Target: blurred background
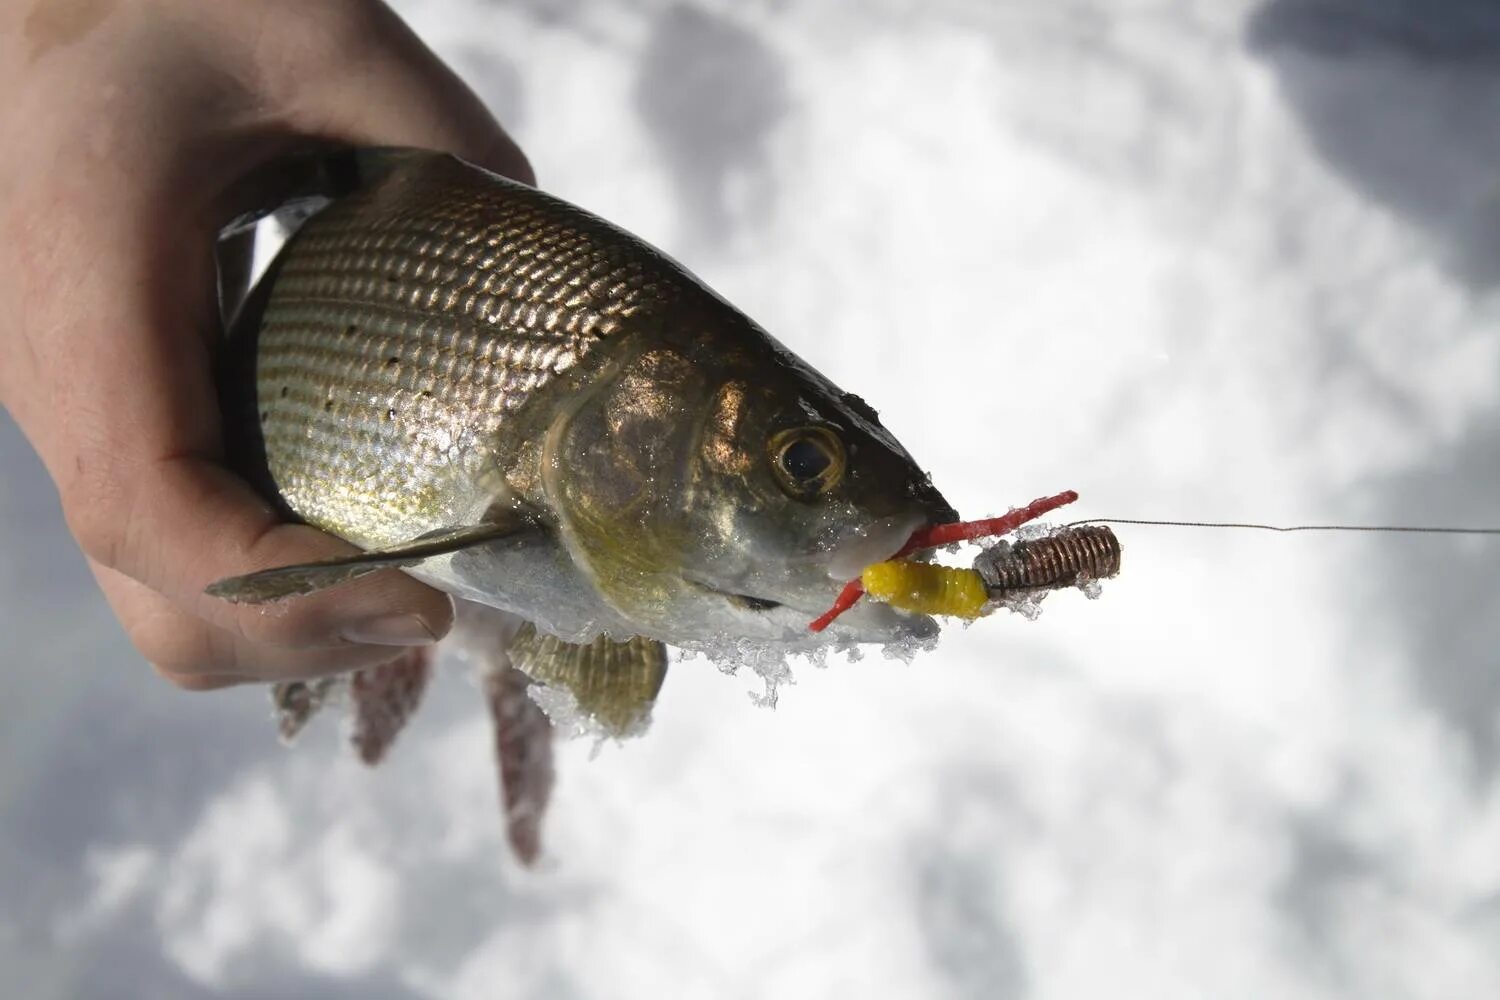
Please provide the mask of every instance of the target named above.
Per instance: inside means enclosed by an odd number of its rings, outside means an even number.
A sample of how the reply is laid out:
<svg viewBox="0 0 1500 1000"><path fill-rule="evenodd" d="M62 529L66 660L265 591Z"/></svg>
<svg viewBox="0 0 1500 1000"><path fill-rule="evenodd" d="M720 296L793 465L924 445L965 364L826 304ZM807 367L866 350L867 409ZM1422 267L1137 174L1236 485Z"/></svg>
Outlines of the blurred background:
<svg viewBox="0 0 1500 1000"><path fill-rule="evenodd" d="M1097 602L1059 593L1034 623L1009 614L950 632L911 665L874 656L799 669L774 710L751 704L760 682L690 661L673 668L648 737L625 746L564 745L543 865L521 871L503 845L487 719L473 681L450 667L385 766L363 770L325 719L292 751L276 744L263 690L188 696L159 683L122 638L63 525L51 484L12 423L0 414L0 623L7 649L0 741L0 995L22 997L602 998L606 997L1389 998L1500 996L1500 608L1495 540L1413 536L1275 535L1122 526L1126 569ZM543 186L622 224L672 253L836 381L868 398L964 514L978 517L1068 487L1083 494L1075 515L1500 525L1500 369L1493 288L1500 271L1500 9L1486 0L879 0L869 3L406 0L395 5L488 101L530 154Z"/></svg>

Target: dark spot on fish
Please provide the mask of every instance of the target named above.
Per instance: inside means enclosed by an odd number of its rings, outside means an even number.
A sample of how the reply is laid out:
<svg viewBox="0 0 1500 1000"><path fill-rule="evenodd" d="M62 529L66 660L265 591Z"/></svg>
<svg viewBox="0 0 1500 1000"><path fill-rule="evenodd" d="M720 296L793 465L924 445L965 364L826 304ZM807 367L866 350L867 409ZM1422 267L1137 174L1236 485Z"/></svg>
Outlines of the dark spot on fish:
<svg viewBox="0 0 1500 1000"><path fill-rule="evenodd" d="M263 422L268 420L269 416L269 412L263 410L260 414L260 418Z"/></svg>
<svg viewBox="0 0 1500 1000"><path fill-rule="evenodd" d="M743 608L754 611L767 611L781 606L779 602L768 600L747 595L729 594L728 597L731 602Z"/></svg>
<svg viewBox="0 0 1500 1000"><path fill-rule="evenodd" d="M433 393L429 390L423 389L420 393L421 397L431 399L429 398L433 398Z"/></svg>
<svg viewBox="0 0 1500 1000"><path fill-rule="evenodd" d="M391 408L386 411L386 417L390 420L394 420L396 416L396 412L395 408Z"/></svg>
<svg viewBox="0 0 1500 1000"><path fill-rule="evenodd" d="M331 411L333 408L333 400L330 398L325 399L324 407L325 411Z"/></svg>
<svg viewBox="0 0 1500 1000"><path fill-rule="evenodd" d="M354 324L349 324L343 331L343 336L352 336L358 333L358 326Z"/></svg>
<svg viewBox="0 0 1500 1000"><path fill-rule="evenodd" d="M385 363L386 367L391 368L396 367L399 363L399 358L396 356L389 356Z"/></svg>
<svg viewBox="0 0 1500 1000"><path fill-rule="evenodd" d="M289 393L289 386L282 386L280 390L280 397L283 398L287 397Z"/></svg>

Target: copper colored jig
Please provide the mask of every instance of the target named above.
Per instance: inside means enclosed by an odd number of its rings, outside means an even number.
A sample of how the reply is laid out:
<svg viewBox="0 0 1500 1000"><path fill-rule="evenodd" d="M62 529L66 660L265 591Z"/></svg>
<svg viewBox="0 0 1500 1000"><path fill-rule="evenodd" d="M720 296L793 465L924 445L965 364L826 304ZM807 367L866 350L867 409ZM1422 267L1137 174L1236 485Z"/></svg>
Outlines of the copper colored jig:
<svg viewBox="0 0 1500 1000"><path fill-rule="evenodd" d="M1015 543L1002 542L982 553L974 564L992 600L1012 596L1019 592L1061 588L1117 575L1121 569L1122 551L1118 539L1109 527L1087 525L1064 528L1049 536Z"/></svg>

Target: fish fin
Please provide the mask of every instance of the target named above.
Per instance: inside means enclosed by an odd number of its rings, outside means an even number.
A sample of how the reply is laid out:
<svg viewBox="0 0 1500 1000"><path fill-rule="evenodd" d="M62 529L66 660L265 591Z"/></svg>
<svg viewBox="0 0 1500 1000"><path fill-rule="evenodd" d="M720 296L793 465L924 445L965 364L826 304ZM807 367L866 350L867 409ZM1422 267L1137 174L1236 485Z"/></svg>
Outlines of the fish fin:
<svg viewBox="0 0 1500 1000"><path fill-rule="evenodd" d="M584 714L607 736L621 738L640 734L649 722L650 712L666 674L668 658L664 644L639 636L619 642L601 636L586 644L569 643L554 636L539 633L531 623L524 625L512 641L508 652L514 665L540 684L567 689Z"/></svg>
<svg viewBox="0 0 1500 1000"><path fill-rule="evenodd" d="M348 153L348 163L353 169L353 176L360 187L367 187L381 180L392 172L406 166L440 158L458 159L450 154L420 148L397 146L362 146L353 148Z"/></svg>
<svg viewBox="0 0 1500 1000"><path fill-rule="evenodd" d="M279 735L284 744L290 746L311 718L331 699L343 680L335 677L324 677L308 680L285 681L272 685L271 698Z"/></svg>
<svg viewBox="0 0 1500 1000"><path fill-rule="evenodd" d="M372 767L381 761L403 727L419 706L432 672L430 650L414 647L389 663L361 669L354 673L350 685L354 714L354 721L351 739L362 761Z"/></svg>
<svg viewBox="0 0 1500 1000"><path fill-rule="evenodd" d="M239 181L229 193L229 202L240 205L245 209L220 229L220 238L250 231L261 220L273 214L291 213L301 216L289 228L295 229L302 219L314 214L332 200L346 195L359 188L363 180L358 151L343 145L331 145L324 148L277 158L254 169Z"/></svg>
<svg viewBox="0 0 1500 1000"><path fill-rule="evenodd" d="M525 866L533 866L541 851L541 826L551 795L555 778L552 750L552 727L548 717L530 696L528 689L532 682L525 674L511 666L500 666L485 675L485 689L495 729L496 750L507 839L516 858Z"/></svg>
<svg viewBox="0 0 1500 1000"><path fill-rule="evenodd" d="M324 167L324 171L336 183L343 180L348 189L364 189L377 185L397 171L419 169L424 165L433 161L445 160L467 172L485 174L491 182L509 186L531 187L512 177L501 174L451 153L430 149L396 146L362 146L345 151L345 158ZM323 190L328 191L333 185L325 183Z"/></svg>
<svg viewBox="0 0 1500 1000"><path fill-rule="evenodd" d="M387 664L357 670L348 675L282 682L272 685L271 694L279 736L284 744L291 745L313 716L330 702L341 701L346 691L353 714L352 741L363 763L372 766L380 762L400 731L418 707L432 672L430 650L414 648Z"/></svg>
<svg viewBox="0 0 1500 1000"><path fill-rule="evenodd" d="M368 187L405 165L443 157L458 160L450 154L407 147L356 147L339 144L329 144L319 148L277 158L254 169L239 181L229 193L229 202L245 208L219 230L220 239L250 231L263 219L274 214L287 230L294 231L307 219L334 201Z"/></svg>
<svg viewBox="0 0 1500 1000"><path fill-rule="evenodd" d="M412 567L428 559L504 538L524 529L525 525L513 521L441 529L390 547L319 562L286 566L221 580L206 588L205 594L235 603L263 604L312 593L351 581L383 569Z"/></svg>

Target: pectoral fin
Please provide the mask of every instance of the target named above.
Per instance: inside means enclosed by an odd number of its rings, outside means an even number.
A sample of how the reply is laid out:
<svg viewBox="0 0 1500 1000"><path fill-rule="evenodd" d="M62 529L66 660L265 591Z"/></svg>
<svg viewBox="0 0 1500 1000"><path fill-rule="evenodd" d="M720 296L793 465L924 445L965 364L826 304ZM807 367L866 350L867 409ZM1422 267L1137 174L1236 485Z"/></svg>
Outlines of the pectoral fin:
<svg viewBox="0 0 1500 1000"><path fill-rule="evenodd" d="M351 740L364 763L374 766L381 760L420 703L432 671L432 656L428 649L411 649L389 663L360 669L346 676L281 682L272 687L272 700L281 740L289 746L312 717L330 700L349 700L353 716Z"/></svg>
<svg viewBox="0 0 1500 1000"><path fill-rule="evenodd" d="M333 695L340 685L346 683L343 679L331 677L280 682L271 687L271 697L279 734L283 743L290 746L309 721Z"/></svg>
<svg viewBox="0 0 1500 1000"><path fill-rule="evenodd" d="M433 656L430 649L412 648L392 662L355 671L349 685L355 714L351 740L364 764L373 766L379 763L419 706L432 673Z"/></svg>
<svg viewBox="0 0 1500 1000"><path fill-rule="evenodd" d="M637 636L621 643L601 636L588 644L568 643L554 636L539 634L529 622L519 631L508 650L514 665L540 684L566 689L576 702L578 710L599 727L605 735L618 738L638 734L649 720L650 710L664 680L667 667L667 652L660 642Z"/></svg>
<svg viewBox="0 0 1500 1000"><path fill-rule="evenodd" d="M524 531L526 526L513 523L486 523L438 530L398 545L331 560L276 568L218 581L206 588L205 594L235 603L263 604L316 592L354 580L383 569L412 567L428 559L494 541Z"/></svg>
<svg viewBox="0 0 1500 1000"><path fill-rule="evenodd" d="M532 681L524 674L507 664L487 674L485 685L495 730L496 749L507 838L516 857L523 865L532 866L541 852L541 827L551 795L555 778L552 751L552 728L547 716L527 693Z"/></svg>

